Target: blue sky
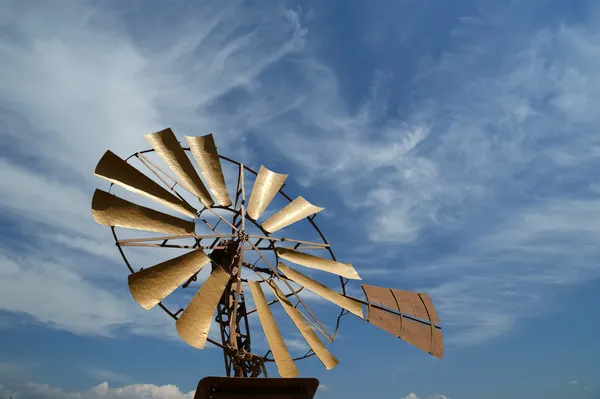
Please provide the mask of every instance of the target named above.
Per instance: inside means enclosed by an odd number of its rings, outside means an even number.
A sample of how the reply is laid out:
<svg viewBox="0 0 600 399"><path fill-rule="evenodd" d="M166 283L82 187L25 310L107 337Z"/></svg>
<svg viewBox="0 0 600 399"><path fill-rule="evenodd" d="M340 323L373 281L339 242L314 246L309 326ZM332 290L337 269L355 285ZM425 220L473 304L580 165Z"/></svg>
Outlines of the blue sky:
<svg viewBox="0 0 600 399"><path fill-rule="evenodd" d="M320 378L319 398L583 398L600 398L597 337L600 239L600 124L596 104L600 103L600 8L591 1L428 1L231 2L137 1L7 1L0 6L0 398L84 398L187 397L202 376L222 374L222 355L216 350L197 351L180 342L169 319L158 311L146 312L133 302L126 286L126 274L106 228L93 223L90 206L93 189L105 186L93 176L93 167L107 148L122 156L150 147L142 136L171 126L178 136L213 133L221 152L256 168L263 164L273 170L290 174L287 190L327 209L320 222L340 259L353 265L368 283L429 292L445 328L446 359L439 361L355 318L344 317L340 338L330 347L341 363L328 372L314 358L298 364L302 375Z"/></svg>

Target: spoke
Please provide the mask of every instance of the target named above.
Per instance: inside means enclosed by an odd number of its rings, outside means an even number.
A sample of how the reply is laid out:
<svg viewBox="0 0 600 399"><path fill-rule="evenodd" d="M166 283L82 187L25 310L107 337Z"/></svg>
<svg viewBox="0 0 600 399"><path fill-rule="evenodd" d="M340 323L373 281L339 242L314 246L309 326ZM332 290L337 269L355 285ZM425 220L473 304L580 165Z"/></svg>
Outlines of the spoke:
<svg viewBox="0 0 600 399"><path fill-rule="evenodd" d="M146 157L140 153L137 153L136 155L140 161L156 174L154 170L147 165L151 165L157 169L173 182L175 183L171 186L163 179L157 175L162 182L171 190L178 194L181 199L184 199L173 189L178 185L184 189L197 198L197 196L184 185L164 171L163 169L153 163ZM222 216L209 207L204 207L226 223L236 231L238 230L234 226Z"/></svg>
<svg viewBox="0 0 600 399"><path fill-rule="evenodd" d="M195 244L193 245L187 245L167 244L163 244L141 243L124 243L119 246L128 247L148 247L165 248L188 249L195 249L199 248L206 249L222 249L226 247L222 246L200 246Z"/></svg>
<svg viewBox="0 0 600 399"><path fill-rule="evenodd" d="M209 207L207 207L203 208L209 211L219 218L231 227L234 231L238 231L238 229L225 218L221 215L216 212L216 211Z"/></svg>
<svg viewBox="0 0 600 399"><path fill-rule="evenodd" d="M279 248L294 249L299 249L303 250L312 249L327 249L326 247L320 246L311 246L308 245L304 246L296 246L290 247L292 246L284 246ZM270 250L274 249L270 246L268 247L262 246L264 247L258 247L259 250ZM253 249L250 247L246 247L246 249Z"/></svg>
<svg viewBox="0 0 600 399"><path fill-rule="evenodd" d="M160 167L152 162L145 156L141 153L137 152L135 156L155 175L172 191L182 200L187 203L175 189L177 185L181 187L187 191L195 197L197 196L193 193L181 183ZM153 168L159 171L166 177L174 183L171 185L162 178Z"/></svg>
<svg viewBox="0 0 600 399"><path fill-rule="evenodd" d="M297 290L289 294L285 295L286 298L288 298L297 294L303 290L305 288L301 286L299 286L301 287ZM246 312L245 314L246 316L256 312L258 310L255 308L251 310ZM269 302L268 303L269 307L279 301L278 300L278 299L276 299ZM268 281L263 280L263 281L267 282Z"/></svg>
<svg viewBox="0 0 600 399"><path fill-rule="evenodd" d="M296 310L310 323L312 327L316 330L324 337L329 340L330 335L324 328L322 329L315 325L313 321L309 320L300 310L298 310L296 305ZM301 286L299 290L296 291L292 289L292 293L285 296L288 298L291 296L296 296L297 300L300 297L297 295L304 287ZM269 284L268 280L263 277L260 272L254 271L267 285ZM267 304L269 306L279 300L276 299ZM315 319L318 323L318 319ZM322 324L319 322L320 326Z"/></svg>
<svg viewBox="0 0 600 399"><path fill-rule="evenodd" d="M194 238L198 239L215 238L218 236L216 235L188 235L182 234L180 235L175 235L155 237L143 238L135 238L118 240L118 243L121 244L142 242L155 241L159 241L179 239L186 238ZM228 237L232 237L235 235L230 235L224 235Z"/></svg>
<svg viewBox="0 0 600 399"><path fill-rule="evenodd" d="M253 235L252 233L249 237L272 241L277 242L288 242L301 244L314 246L322 248L328 248L330 245L326 243L319 243L307 241L297 240L288 238L270 237L258 235Z"/></svg>
<svg viewBox="0 0 600 399"><path fill-rule="evenodd" d="M240 164L240 179L241 197L242 195L241 204L241 213L242 231L245 231L245 217L246 219L245 210L246 198L245 193L244 168L243 164Z"/></svg>
<svg viewBox="0 0 600 399"><path fill-rule="evenodd" d="M229 329L230 333L230 345L235 348L237 348L237 335L236 328L237 310L242 288L241 283L241 277L242 265L244 261L243 254L245 245L242 242L246 240L246 236L240 238L242 241L239 247L238 257L238 261L233 271L232 275L236 280L236 286L234 290L235 296L232 313L229 317L230 323ZM245 230L245 203L244 182L243 165L240 165L240 181L242 196L240 212L241 213L242 231L243 233ZM239 376L236 372L236 376Z"/></svg>
<svg viewBox="0 0 600 399"><path fill-rule="evenodd" d="M303 306L313 319L316 321L326 334L322 334L330 343L333 342L331 335L314 314L302 299L297 294L293 294L296 298ZM273 271L274 275L281 279L286 285L291 292L295 292L288 281L281 276L277 271L263 255L261 251L250 241L248 241L253 248L267 265Z"/></svg>

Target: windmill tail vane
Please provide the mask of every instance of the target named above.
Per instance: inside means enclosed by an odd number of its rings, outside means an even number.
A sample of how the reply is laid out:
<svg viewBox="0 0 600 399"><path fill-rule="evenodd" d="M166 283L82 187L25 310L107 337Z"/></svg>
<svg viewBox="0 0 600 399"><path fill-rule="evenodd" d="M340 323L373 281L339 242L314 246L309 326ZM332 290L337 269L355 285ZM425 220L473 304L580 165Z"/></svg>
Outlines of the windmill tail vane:
<svg viewBox="0 0 600 399"><path fill-rule="evenodd" d="M444 347L439 318L428 294L362 284L364 300L347 295L346 286L350 281L361 279L354 265L337 261L330 245L314 220L316 215L325 209L314 205L301 196L292 199L282 190L289 175L276 173L263 166L257 172L243 164L219 154L212 134L201 136L185 136L188 147L182 146L170 128L145 136L153 149L137 152L125 160L109 150L102 156L95 170L96 176L111 183L108 191L96 189L92 201L92 213L95 221L112 229L116 244L130 272L128 283L133 299L145 309L160 307L175 320L175 327L180 337L192 347L203 349L207 342L223 349L227 376L244 377L267 376L266 364L273 361L280 376L286 378L298 376L295 360L316 356L327 370L339 363L320 338L331 344L334 340L339 323L333 333L319 320L303 298L305 289L340 308L340 316L350 313L438 358L443 358ZM311 349L304 357L292 358L271 308L276 304L281 307ZM182 254L154 265L136 265L136 271L126 254L127 247L147 248L177 248ZM209 275L186 305L173 312L162 301L171 296L179 298L177 292L199 284L197 275L204 270ZM251 351L250 321L258 318L270 350L264 357ZM301 222L321 240L316 242L280 236L281 231ZM114 185L165 209L158 210L129 201L110 192ZM335 290L301 272L304 267L312 273L339 277L341 289ZM230 193L226 184L225 170L237 174L237 188ZM220 326L220 340L208 336L213 320ZM119 238L117 231L131 235L136 232L150 232L153 236ZM154 175L154 179L134 167L130 160L136 160ZM196 234L197 224L209 229L209 234ZM273 209L277 199L288 203L280 209ZM248 309L246 299L249 293L255 308ZM245 183L253 185L248 196Z"/></svg>

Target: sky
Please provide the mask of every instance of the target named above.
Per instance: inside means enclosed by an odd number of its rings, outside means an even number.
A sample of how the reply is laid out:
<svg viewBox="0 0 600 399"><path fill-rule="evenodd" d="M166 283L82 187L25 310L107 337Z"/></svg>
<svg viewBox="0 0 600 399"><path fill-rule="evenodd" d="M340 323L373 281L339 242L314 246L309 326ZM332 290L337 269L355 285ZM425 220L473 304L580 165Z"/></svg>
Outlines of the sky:
<svg viewBox="0 0 600 399"><path fill-rule="evenodd" d="M327 209L317 220L341 261L353 264L366 283L430 293L444 328L445 358L440 361L354 317L344 317L338 339L329 347L341 364L328 372L314 357L297 364L302 376L319 378L321 385L316 398L488 399L600 399L600 346L597 342L600 239L600 120L595 104L600 103L600 7L593 0L395 1L201 1L62 1L3 0L0 11L0 398L26 399L79 398L190 398L203 375L223 375L222 355L216 349L195 350L180 341L171 320L159 310L147 312L131 300L124 268L107 227L95 225L89 209L94 188L107 186L93 175L94 167L107 148L123 157L150 147L143 135L171 127L177 136L213 134L220 152L257 169L261 165L289 176L285 191ZM160 255L139 252L142 264L155 263ZM285 335L296 351L306 346L292 335Z"/></svg>

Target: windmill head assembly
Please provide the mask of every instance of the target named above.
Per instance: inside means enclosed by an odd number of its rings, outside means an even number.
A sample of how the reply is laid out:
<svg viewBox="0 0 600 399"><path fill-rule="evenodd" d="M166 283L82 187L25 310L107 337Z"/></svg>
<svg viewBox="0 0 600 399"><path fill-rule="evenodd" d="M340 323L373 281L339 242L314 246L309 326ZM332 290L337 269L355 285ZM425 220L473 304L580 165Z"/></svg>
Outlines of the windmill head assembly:
<svg viewBox="0 0 600 399"><path fill-rule="evenodd" d="M133 299L144 309L160 308L172 318L180 338L194 348L204 349L208 343L222 349L227 377L206 377L199 382L196 398L240 398L245 397L312 398L318 386L316 378L300 378L295 362L316 356L328 371L339 363L326 346L334 341L343 316L351 314L438 358L443 358L443 339L439 319L428 294L363 284L351 289L350 280L362 280L352 264L339 262L316 221L316 216L325 209L314 205L301 196L291 198L283 190L288 175L276 173L263 166L257 172L245 165L218 153L213 135L185 136L186 146L182 146L170 128L145 136L152 148L138 152L124 159L108 150L102 157L95 170L96 176L111 183L107 191L96 189L92 201L92 211L95 222L110 227L117 247L129 271L128 284ZM275 315L288 318L310 348L304 356L292 358ZM314 313L323 303L339 308L339 315L328 328ZM134 265L127 251L146 251L144 259L155 259L161 247L170 257L163 261ZM251 346L251 332L263 334L269 349L264 355L253 353ZM268 363L274 363L280 378L268 378ZM285 237L286 231L304 234L308 237ZM318 280L333 280L337 288L331 288ZM182 301L174 307L170 304L169 297ZM365 297L359 298L348 294L352 289ZM123 190L116 196L115 189Z"/></svg>

